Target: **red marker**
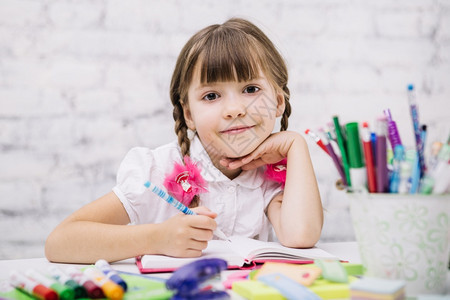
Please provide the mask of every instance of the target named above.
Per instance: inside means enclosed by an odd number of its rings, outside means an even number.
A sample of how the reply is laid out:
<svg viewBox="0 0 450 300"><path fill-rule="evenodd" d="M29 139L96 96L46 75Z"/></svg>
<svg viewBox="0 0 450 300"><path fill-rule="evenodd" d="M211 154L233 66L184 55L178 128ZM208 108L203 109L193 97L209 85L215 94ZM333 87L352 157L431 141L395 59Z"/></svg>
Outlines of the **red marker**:
<svg viewBox="0 0 450 300"><path fill-rule="evenodd" d="M306 134L312 138L318 146L319 146L328 154L329 154L327 148L323 143L319 136L313 132L306 128L305 133Z"/></svg>
<svg viewBox="0 0 450 300"><path fill-rule="evenodd" d="M370 193L375 193L377 189L376 180L376 174L375 170L374 157L372 149L371 140L371 135L368 124L367 122L363 122L361 134L362 138L364 153L366 163L366 167L368 183L368 188Z"/></svg>
<svg viewBox="0 0 450 300"><path fill-rule="evenodd" d="M82 272L78 270L74 267L68 267L67 272L71 278L81 285L85 288L89 298L96 299L104 298L105 297L101 287L96 284L91 280L85 276Z"/></svg>
<svg viewBox="0 0 450 300"><path fill-rule="evenodd" d="M10 284L16 288L20 289L33 296L39 299L46 300L58 300L58 295L55 291L31 279L16 271L12 271L10 275Z"/></svg>

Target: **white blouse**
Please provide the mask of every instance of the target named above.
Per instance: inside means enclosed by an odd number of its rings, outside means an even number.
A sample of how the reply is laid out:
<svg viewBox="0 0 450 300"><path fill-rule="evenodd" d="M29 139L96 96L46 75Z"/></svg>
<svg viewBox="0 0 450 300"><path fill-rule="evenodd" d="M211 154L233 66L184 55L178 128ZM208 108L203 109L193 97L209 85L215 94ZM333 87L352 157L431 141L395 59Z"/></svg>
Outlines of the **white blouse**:
<svg viewBox="0 0 450 300"><path fill-rule="evenodd" d="M218 214L216 221L220 229L228 236L235 235L244 236L266 241L274 240L272 227L265 213L267 206L274 197L282 191L281 184L267 180L264 176L264 166L254 170L244 171L232 181L224 175L214 166L199 139L195 136L191 143L190 152L191 159L201 168L201 174L208 183L207 188L208 192L200 194L200 205L205 206ZM131 224L160 223L180 212L146 188L143 184L148 180L165 190L163 184L166 174L171 173L175 162L181 163L182 159L179 145L175 141L152 150L140 147L134 148L129 151L120 165L117 176L117 184L112 191L118 196L129 216Z"/></svg>

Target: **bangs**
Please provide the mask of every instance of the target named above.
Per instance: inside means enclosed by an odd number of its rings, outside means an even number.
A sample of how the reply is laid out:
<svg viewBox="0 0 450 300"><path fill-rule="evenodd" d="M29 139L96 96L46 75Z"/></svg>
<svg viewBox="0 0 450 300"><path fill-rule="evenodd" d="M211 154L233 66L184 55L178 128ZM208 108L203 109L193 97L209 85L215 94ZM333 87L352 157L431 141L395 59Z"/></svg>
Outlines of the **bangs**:
<svg viewBox="0 0 450 300"><path fill-rule="evenodd" d="M248 81L259 77L262 70L263 62L263 58L257 47L257 41L251 36L242 32L220 28L213 33L207 40L199 56L199 60L200 80L202 84L217 82L238 81L236 82Z"/></svg>

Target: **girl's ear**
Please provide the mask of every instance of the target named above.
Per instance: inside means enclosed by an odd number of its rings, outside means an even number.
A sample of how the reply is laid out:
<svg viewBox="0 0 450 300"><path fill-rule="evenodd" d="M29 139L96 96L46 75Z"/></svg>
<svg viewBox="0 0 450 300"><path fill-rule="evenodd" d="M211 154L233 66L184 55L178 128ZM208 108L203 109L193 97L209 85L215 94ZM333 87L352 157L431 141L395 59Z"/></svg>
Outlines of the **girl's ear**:
<svg viewBox="0 0 450 300"><path fill-rule="evenodd" d="M283 115L285 108L285 102L284 93L281 91L280 90L277 94L277 106L276 117L279 117Z"/></svg>
<svg viewBox="0 0 450 300"><path fill-rule="evenodd" d="M195 131L195 124L192 118L191 113L189 109L189 105L186 105L183 101L182 103L183 113L186 124L190 130Z"/></svg>

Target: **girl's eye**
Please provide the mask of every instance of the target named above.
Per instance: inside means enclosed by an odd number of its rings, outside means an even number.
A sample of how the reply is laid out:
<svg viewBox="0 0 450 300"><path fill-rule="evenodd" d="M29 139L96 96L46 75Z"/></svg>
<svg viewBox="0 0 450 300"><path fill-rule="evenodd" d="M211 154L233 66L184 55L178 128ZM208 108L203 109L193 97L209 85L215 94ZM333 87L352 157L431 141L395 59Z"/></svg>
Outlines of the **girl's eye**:
<svg viewBox="0 0 450 300"><path fill-rule="evenodd" d="M255 86L249 86L244 89L244 93L255 93L259 91L261 89Z"/></svg>
<svg viewBox="0 0 450 300"><path fill-rule="evenodd" d="M216 100L219 96L218 94L214 93L209 93L205 95L202 99L209 101L211 101Z"/></svg>

